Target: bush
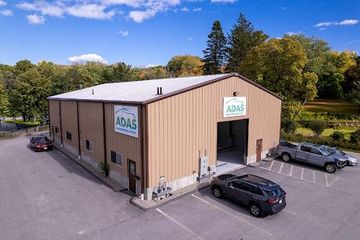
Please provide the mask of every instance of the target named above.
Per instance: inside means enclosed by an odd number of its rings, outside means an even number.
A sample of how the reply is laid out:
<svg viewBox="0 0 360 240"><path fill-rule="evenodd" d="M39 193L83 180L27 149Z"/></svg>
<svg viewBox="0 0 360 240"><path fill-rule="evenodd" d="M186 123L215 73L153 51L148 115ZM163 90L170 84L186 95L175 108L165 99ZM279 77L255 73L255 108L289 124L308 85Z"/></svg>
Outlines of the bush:
<svg viewBox="0 0 360 240"><path fill-rule="evenodd" d="M296 123L293 121L288 119L284 119L281 123L281 127L285 133L294 133L296 130Z"/></svg>
<svg viewBox="0 0 360 240"><path fill-rule="evenodd" d="M333 141L343 141L344 139L344 134L342 132L337 131L333 132L330 136L331 137Z"/></svg>
<svg viewBox="0 0 360 240"><path fill-rule="evenodd" d="M355 131L351 133L350 138L350 142L356 144L360 144L360 128Z"/></svg>
<svg viewBox="0 0 360 240"><path fill-rule="evenodd" d="M316 136L320 136L323 132L327 126L327 124L325 122L321 121L313 121L309 123L308 128L309 128L313 131Z"/></svg>
<svg viewBox="0 0 360 240"><path fill-rule="evenodd" d="M107 177L109 174L109 165L107 162L106 164L102 162L101 161L98 165L99 170L103 176Z"/></svg>
<svg viewBox="0 0 360 240"><path fill-rule="evenodd" d="M286 140L288 141L301 143L299 142L306 142L323 145L327 145L329 146L341 148L341 149L354 150L360 151L360 144L355 143L344 140L345 141L334 141L332 138L328 137L320 137L304 136L300 134L289 134L282 132L281 134L281 138Z"/></svg>

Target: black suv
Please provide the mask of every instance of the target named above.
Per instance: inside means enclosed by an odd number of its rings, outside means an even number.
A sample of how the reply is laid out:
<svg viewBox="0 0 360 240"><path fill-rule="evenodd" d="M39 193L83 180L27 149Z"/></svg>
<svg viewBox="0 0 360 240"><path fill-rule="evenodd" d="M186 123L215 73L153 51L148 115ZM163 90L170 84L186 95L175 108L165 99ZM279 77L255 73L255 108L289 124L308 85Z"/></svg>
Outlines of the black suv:
<svg viewBox="0 0 360 240"><path fill-rule="evenodd" d="M286 200L285 198L286 192L277 184L264 178L254 175L249 174L238 176L231 174L223 174L225 175L220 175L214 178L211 184L211 188L213 195L217 198L225 197L236 201L249 207L249 210L252 215L258 217L275 214L285 208L286 204Z"/></svg>

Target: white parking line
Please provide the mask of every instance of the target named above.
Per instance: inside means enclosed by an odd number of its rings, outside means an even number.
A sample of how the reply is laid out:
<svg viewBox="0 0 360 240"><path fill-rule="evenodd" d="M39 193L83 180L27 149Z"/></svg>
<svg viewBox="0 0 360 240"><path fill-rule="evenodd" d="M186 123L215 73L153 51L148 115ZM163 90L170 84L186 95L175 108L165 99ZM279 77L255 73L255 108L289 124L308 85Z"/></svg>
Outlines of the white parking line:
<svg viewBox="0 0 360 240"><path fill-rule="evenodd" d="M332 182L328 184L329 187L335 183L339 178L339 176L337 176Z"/></svg>
<svg viewBox="0 0 360 240"><path fill-rule="evenodd" d="M301 180L305 180L303 178L304 172L304 168L301 168Z"/></svg>
<svg viewBox="0 0 360 240"><path fill-rule="evenodd" d="M279 172L280 174L282 169L284 164L282 162L279 170Z"/></svg>
<svg viewBox="0 0 360 240"><path fill-rule="evenodd" d="M297 216L297 213L295 212L290 211L286 209L283 210L283 211L292 215Z"/></svg>
<svg viewBox="0 0 360 240"><path fill-rule="evenodd" d="M269 169L271 170L274 163L274 161L272 161L272 162Z"/></svg>
<svg viewBox="0 0 360 240"><path fill-rule="evenodd" d="M328 175L326 173L325 176L325 182L327 187L329 187L328 179Z"/></svg>
<svg viewBox="0 0 360 240"><path fill-rule="evenodd" d="M157 211L170 220L176 224L180 227L182 228L194 236L198 239L205 240L200 236L198 235L190 229L175 219L165 213L161 210L157 208L156 209Z"/></svg>
<svg viewBox="0 0 360 240"><path fill-rule="evenodd" d="M230 212L227 211L209 202L193 194L191 194L191 196L213 207L235 218L242 222L243 222L264 233L270 236L273 236L273 234L251 223Z"/></svg>
<svg viewBox="0 0 360 240"><path fill-rule="evenodd" d="M293 169L293 165L291 165L289 176L292 176Z"/></svg>
<svg viewBox="0 0 360 240"><path fill-rule="evenodd" d="M313 169L313 183L316 183L315 172Z"/></svg>

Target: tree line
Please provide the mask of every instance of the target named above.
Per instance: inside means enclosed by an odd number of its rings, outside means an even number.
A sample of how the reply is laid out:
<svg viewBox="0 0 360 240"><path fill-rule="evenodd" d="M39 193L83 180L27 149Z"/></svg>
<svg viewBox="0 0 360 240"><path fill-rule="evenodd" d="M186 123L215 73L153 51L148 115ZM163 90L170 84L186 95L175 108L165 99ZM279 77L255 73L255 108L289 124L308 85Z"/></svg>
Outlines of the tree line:
<svg viewBox="0 0 360 240"><path fill-rule="evenodd" d="M47 96L58 94L105 83L185 76L192 76L236 72L258 83L279 95L283 98L283 119L293 121L298 117L302 109L302 105L316 97L349 99L355 103L360 103L360 58L353 52L332 50L329 44L323 40L303 35L285 35L280 38L271 38L261 30L256 30L253 24L241 13L236 22L229 33L224 34L220 21L214 21L202 57L188 55L174 56L166 66L158 66L146 68L133 67L125 63L121 62L109 65L92 62L74 65L61 65L43 61L35 65L27 60L21 60L13 66L0 64L0 116L22 116L24 121L36 118L41 119L47 116Z"/></svg>

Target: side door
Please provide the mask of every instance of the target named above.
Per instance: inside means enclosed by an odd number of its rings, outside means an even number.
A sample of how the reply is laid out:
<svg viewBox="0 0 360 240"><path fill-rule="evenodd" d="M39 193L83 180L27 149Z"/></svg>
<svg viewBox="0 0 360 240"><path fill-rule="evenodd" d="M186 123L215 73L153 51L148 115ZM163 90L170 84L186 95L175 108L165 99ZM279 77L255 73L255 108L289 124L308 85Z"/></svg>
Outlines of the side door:
<svg viewBox="0 0 360 240"><path fill-rule="evenodd" d="M322 155L322 154L317 148L311 147L311 152L309 158L309 163L315 165L319 166L323 166L324 165L323 161L325 157L325 156Z"/></svg>
<svg viewBox="0 0 360 240"><path fill-rule="evenodd" d="M309 155L311 151L311 148L308 146L301 145L299 149L296 153L296 159L299 161L307 163L309 162L308 157L309 159Z"/></svg>
<svg viewBox="0 0 360 240"><path fill-rule="evenodd" d="M233 180L229 185L229 189L230 189L229 193L229 197L236 201L237 201L241 203L246 204L249 200L251 198L251 194L250 189L251 189L251 185L248 184L240 181L238 180Z"/></svg>
<svg viewBox="0 0 360 240"><path fill-rule="evenodd" d="M128 170L129 186L129 190L134 193L136 193L136 162L129 159L128 160Z"/></svg>

